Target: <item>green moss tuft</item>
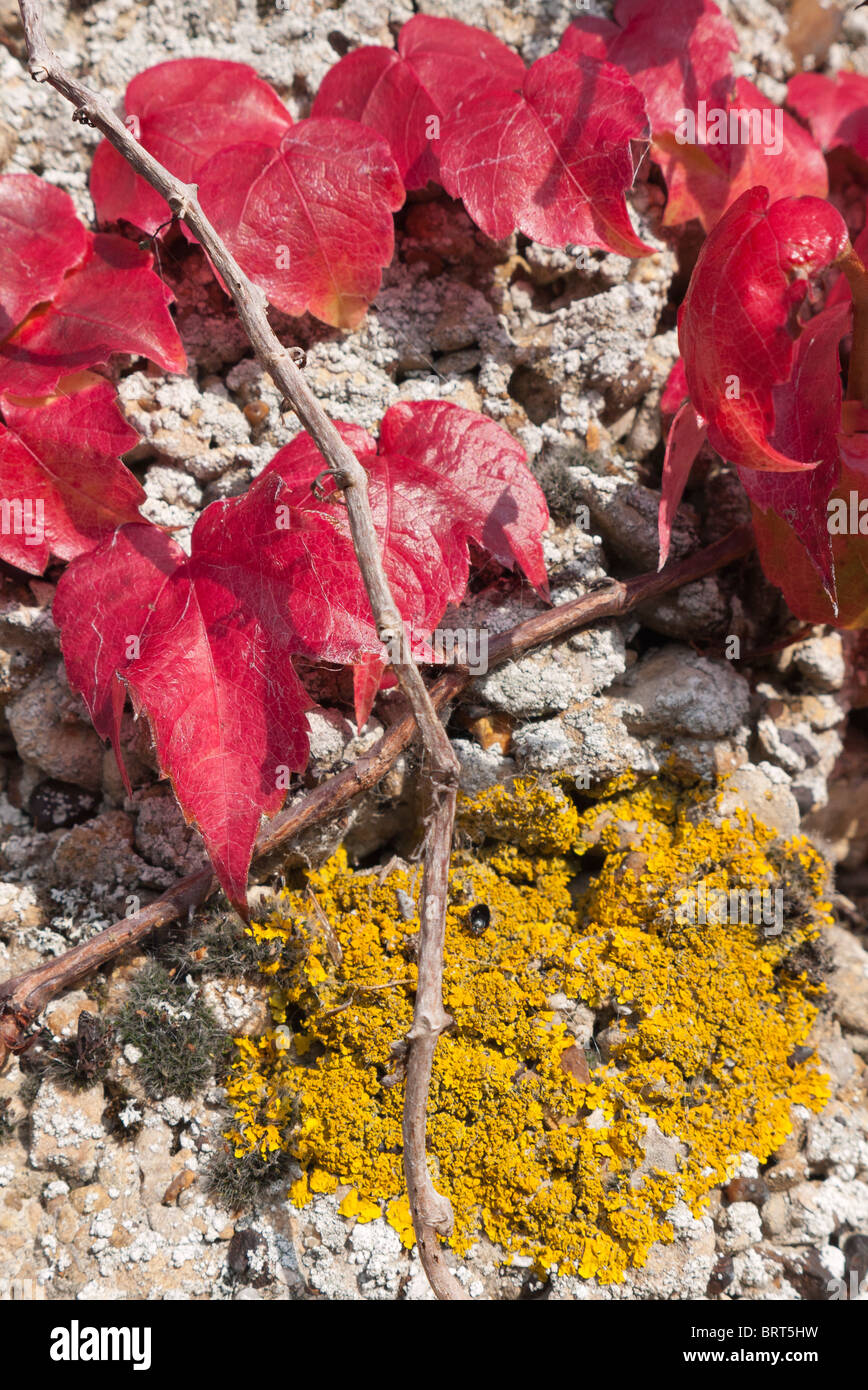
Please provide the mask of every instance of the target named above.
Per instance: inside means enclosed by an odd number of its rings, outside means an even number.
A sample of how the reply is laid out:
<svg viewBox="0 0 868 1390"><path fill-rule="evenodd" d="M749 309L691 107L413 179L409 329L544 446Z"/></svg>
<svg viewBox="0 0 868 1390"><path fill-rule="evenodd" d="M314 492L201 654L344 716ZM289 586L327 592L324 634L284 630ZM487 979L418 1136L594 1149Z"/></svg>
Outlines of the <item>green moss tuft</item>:
<svg viewBox="0 0 868 1390"><path fill-rule="evenodd" d="M141 1054L136 1066L148 1094L156 1099L171 1095L187 1100L214 1076L215 1061L224 1049L226 1040L209 1009L202 1004L195 987L174 981L165 969L155 964L147 964L132 982L128 1001L118 1015L117 1026L122 1043L134 1046Z"/></svg>

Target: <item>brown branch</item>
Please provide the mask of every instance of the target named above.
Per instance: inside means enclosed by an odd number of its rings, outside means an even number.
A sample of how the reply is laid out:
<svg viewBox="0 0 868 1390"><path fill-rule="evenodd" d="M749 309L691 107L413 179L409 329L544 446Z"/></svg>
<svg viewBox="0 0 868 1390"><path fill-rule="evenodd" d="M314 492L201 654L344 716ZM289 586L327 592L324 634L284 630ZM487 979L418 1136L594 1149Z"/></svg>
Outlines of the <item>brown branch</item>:
<svg viewBox="0 0 868 1390"><path fill-rule="evenodd" d="M253 350L321 451L338 488L344 493L354 548L381 642L391 651L391 663L419 727L426 755L425 774L431 788L433 822L426 846L421 912L424 925L419 950L439 960L445 928L446 894L459 766L405 638L404 625L389 585L369 501L366 472L309 389L290 351L283 347L268 323L266 295L246 277L197 203L197 187L177 179L144 149L103 98L70 76L46 42L39 4L33 0L19 0L27 47L29 72L35 81L47 82L73 105L75 119L99 129L135 170L166 200L173 215L186 223L210 257L230 293ZM424 1047L431 1031L427 1019L437 1016L417 1000L417 1013L411 1033L411 1050ZM431 1281L440 1297L461 1297L461 1289L445 1265ZM414 1149L404 1156L407 1167L425 1164L424 1145L420 1156ZM425 1179L407 1180L411 1191L431 1188L426 1167ZM440 1198L441 1223L451 1225L451 1207ZM410 1202L418 1235L423 1218Z"/></svg>

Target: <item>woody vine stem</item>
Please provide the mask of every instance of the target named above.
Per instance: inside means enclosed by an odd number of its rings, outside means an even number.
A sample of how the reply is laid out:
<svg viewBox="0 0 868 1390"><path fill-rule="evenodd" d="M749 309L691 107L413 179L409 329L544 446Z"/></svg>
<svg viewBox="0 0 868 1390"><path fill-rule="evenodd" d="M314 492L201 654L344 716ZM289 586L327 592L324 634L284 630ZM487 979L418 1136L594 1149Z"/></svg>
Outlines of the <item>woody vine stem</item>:
<svg viewBox="0 0 868 1390"><path fill-rule="evenodd" d="M74 107L73 119L99 129L137 172L166 200L173 215L186 223L209 255L227 287L257 357L317 445L345 499L354 548L381 641L390 651L400 650L403 659L391 662L420 732L426 756L425 777L429 803L421 900L417 992L412 1026L401 1051L407 1074L404 1113L404 1161L410 1207L421 1257L434 1290L441 1299L460 1299L466 1296L445 1261L436 1234L449 1235L454 1220L450 1202L435 1190L428 1170L425 1144L427 1100L434 1052L438 1038L451 1022L442 1005L442 963L448 875L458 782L458 762L404 637L404 626L387 580L369 502L366 472L309 389L291 349L284 348L268 324L266 295L249 280L223 243L198 204L196 187L177 179L141 146L104 98L70 76L46 42L40 5L31 0L19 0L31 77L52 86Z"/></svg>

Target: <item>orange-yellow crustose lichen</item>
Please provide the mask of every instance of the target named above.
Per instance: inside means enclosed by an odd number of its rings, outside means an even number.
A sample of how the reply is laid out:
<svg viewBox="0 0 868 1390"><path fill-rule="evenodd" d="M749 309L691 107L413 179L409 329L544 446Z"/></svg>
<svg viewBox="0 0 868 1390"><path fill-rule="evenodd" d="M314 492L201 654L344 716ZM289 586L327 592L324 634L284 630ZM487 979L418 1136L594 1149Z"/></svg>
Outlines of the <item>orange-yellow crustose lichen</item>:
<svg viewBox="0 0 868 1390"><path fill-rule="evenodd" d="M807 948L827 918L824 863L804 839L785 842L743 812L717 827L698 810L701 796L652 781L580 812L563 791L518 782L461 804L464 847L454 854L445 956L444 1000L456 1026L438 1043L430 1102L429 1151L433 1176L455 1206L454 1250L464 1254L482 1231L508 1253L533 1257L536 1266L615 1282L645 1260L653 1243L673 1238L667 1215L679 1199L698 1212L711 1189L732 1174L741 1151L765 1159L789 1133L792 1104L818 1109L827 1097L826 1078L800 1053L817 1011ZM316 1193L342 1190L341 1212L364 1222L383 1212L409 1246L413 1239L401 1168L402 1084L390 1084L390 1047L411 1025L418 918L403 919L417 888L415 870L351 872L341 851L307 878L343 949L342 965L303 891L286 891L268 921L251 929L274 943L274 1029L260 1039L242 1039L229 1084L236 1156L287 1148L303 1168L289 1195L301 1207ZM712 889L783 887L785 924L777 936L750 922L683 924L673 909L681 890L702 883ZM589 1050L590 1079L583 1083L563 1068L562 1055L573 1042L564 1001L556 994L621 1020L619 1034L602 1057ZM480 901L491 909L490 927L474 935L468 909ZM669 1164L656 1168L644 1152L651 1129L657 1156L669 1149ZM582 880L582 858L593 849L594 874Z"/></svg>

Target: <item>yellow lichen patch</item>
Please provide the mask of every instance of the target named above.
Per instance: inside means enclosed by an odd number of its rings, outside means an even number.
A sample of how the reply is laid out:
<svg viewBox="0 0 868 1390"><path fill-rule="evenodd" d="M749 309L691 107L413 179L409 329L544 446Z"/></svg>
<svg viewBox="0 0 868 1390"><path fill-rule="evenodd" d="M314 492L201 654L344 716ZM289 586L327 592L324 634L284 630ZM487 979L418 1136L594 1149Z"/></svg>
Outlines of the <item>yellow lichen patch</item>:
<svg viewBox="0 0 868 1390"><path fill-rule="evenodd" d="M788 1135L792 1103L819 1109L828 1091L813 1058L798 1059L816 1013L811 946L826 916L824 863L805 840L784 842L745 813L718 824L702 812L701 795L650 781L580 811L560 789L517 783L462 803L459 822L474 847L454 854L447 924L443 995L456 1026L437 1045L429 1111L429 1156L434 1178L456 1209L452 1248L464 1254L482 1231L508 1253L531 1256L537 1266L615 1282L645 1260L653 1243L673 1238L668 1214L679 1200L698 1212L713 1187L730 1176L743 1150L763 1159ZM341 851L308 879L344 953L338 967L306 893L288 890L267 922L250 930L279 946L272 1007L276 1024L292 1025L292 1050L274 1033L241 1041L227 1090L236 1114L231 1136L238 1154L288 1149L304 1170L289 1195L298 1206L344 1183L352 1188L340 1210L361 1220L382 1212L408 1245L413 1243L401 1161L402 1081L394 1076L390 1044L406 1034L412 1015L418 918L404 919L417 874L398 866L381 883L377 871L353 873ZM784 893L781 929L752 918L729 920L712 910L693 925L680 908L685 894L763 891ZM587 1005L605 1030L603 1053L587 1050L588 1074L577 1061L565 1000ZM480 931L469 909L486 903L491 923ZM594 873L582 877L582 858L592 851Z"/></svg>
<svg viewBox="0 0 868 1390"><path fill-rule="evenodd" d="M354 1218L361 1223L365 1223L375 1219L382 1214L379 1202L373 1201L360 1195L357 1190L351 1189L341 1202L338 1209L341 1215Z"/></svg>

